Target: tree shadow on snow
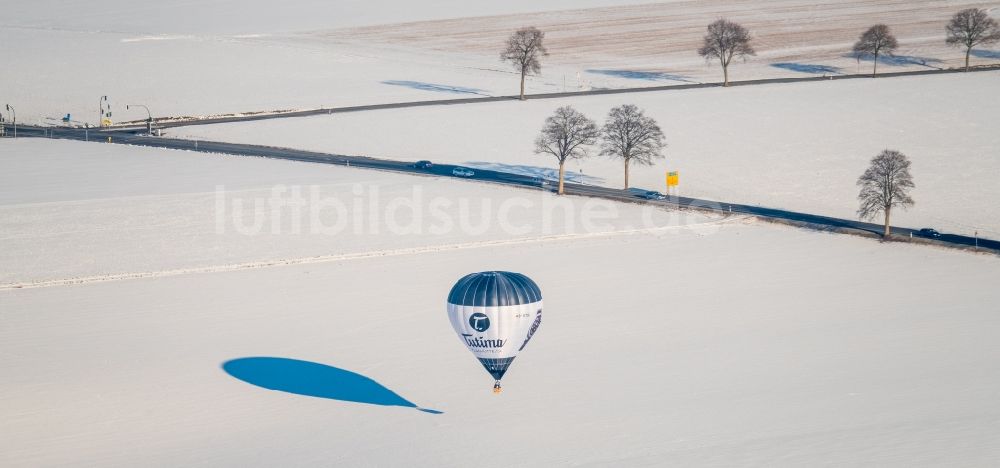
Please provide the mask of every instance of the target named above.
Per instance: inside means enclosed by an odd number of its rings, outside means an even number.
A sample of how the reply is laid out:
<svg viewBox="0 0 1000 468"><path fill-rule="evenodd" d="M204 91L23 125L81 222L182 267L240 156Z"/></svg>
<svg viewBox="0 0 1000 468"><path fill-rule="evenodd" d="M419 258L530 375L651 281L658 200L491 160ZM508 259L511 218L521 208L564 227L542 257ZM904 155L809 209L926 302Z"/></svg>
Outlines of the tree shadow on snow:
<svg viewBox="0 0 1000 468"><path fill-rule="evenodd" d="M223 370L236 379L266 389L307 396L350 402L386 406L398 406L414 408L427 413L438 414L443 412L430 409L421 408L373 380L365 376L339 368L317 363L292 359L272 357L247 357L230 360L222 364Z"/></svg>
<svg viewBox="0 0 1000 468"><path fill-rule="evenodd" d="M480 89L446 85L442 85L430 83L402 80L388 80L380 82L383 84L398 86L402 86L425 91L440 92L456 94L474 94L487 96L484 90Z"/></svg>
<svg viewBox="0 0 1000 468"><path fill-rule="evenodd" d="M938 64L942 62L940 59L925 57L901 55L879 55L878 59L878 63L893 66L897 66L918 65L930 68L940 69L940 67L931 64ZM868 62L873 60L873 55L861 55L861 61ZM845 58L858 59L856 54L844 54Z"/></svg>
<svg viewBox="0 0 1000 468"><path fill-rule="evenodd" d="M491 162L473 161L465 164L475 168L542 178L552 181L558 181L558 169L544 167L521 165L515 165ZM567 167L564 176L566 181L577 183L599 183L605 180L599 177L589 176L582 173L572 171Z"/></svg>
<svg viewBox="0 0 1000 468"><path fill-rule="evenodd" d="M815 74L841 74L843 73L841 68L833 66L785 62L781 63L772 63L770 66L797 72Z"/></svg>
<svg viewBox="0 0 1000 468"><path fill-rule="evenodd" d="M970 54L973 56L980 58L996 59L1000 59L1000 50L995 51L991 50L981 50L973 49Z"/></svg>
<svg viewBox="0 0 1000 468"><path fill-rule="evenodd" d="M692 83L697 83L685 76L665 73L661 72L637 71L632 70L598 69L587 69L587 73L603 75L636 80L653 81L676 81Z"/></svg>

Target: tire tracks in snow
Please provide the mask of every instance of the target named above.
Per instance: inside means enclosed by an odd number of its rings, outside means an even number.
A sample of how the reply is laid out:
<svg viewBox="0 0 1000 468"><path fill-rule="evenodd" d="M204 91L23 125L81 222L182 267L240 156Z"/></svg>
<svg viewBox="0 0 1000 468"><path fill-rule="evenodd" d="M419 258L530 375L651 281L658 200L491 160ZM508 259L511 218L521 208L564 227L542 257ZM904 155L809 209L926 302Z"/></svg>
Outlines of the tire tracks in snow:
<svg viewBox="0 0 1000 468"><path fill-rule="evenodd" d="M154 271L134 272L45 280L6 283L0 284L0 291L98 283L151 278L158 278L194 274L227 272L284 266L341 262L377 258L425 254L460 250L591 239L595 239L638 234L653 234L686 229L696 230L754 217L740 214L739 216L724 216L720 218L700 223L586 233L558 234L532 237L481 241L347 253L285 259L280 259Z"/></svg>

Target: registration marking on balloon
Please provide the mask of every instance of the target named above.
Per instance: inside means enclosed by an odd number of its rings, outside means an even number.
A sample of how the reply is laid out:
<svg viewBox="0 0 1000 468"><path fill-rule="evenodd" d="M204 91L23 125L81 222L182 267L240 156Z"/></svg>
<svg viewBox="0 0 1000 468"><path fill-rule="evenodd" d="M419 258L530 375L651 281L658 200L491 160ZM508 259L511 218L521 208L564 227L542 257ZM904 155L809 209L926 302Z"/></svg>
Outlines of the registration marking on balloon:
<svg viewBox="0 0 1000 468"><path fill-rule="evenodd" d="M542 299L540 290L535 282L523 274L499 271L488 271L465 276L456 283L449 294L447 309L450 322L460 339L496 381L494 391L499 393L501 380L515 358L525 347L540 326L542 310Z"/></svg>

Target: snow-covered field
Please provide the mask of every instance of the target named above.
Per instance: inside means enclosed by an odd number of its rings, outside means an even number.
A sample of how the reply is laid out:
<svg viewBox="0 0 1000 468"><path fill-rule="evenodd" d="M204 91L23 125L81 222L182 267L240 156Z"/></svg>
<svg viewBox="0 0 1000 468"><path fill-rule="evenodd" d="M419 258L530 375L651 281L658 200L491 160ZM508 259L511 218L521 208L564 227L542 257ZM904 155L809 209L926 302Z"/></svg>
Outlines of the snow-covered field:
<svg viewBox="0 0 1000 468"><path fill-rule="evenodd" d="M1000 315L1000 257L919 245L890 243L764 223L744 216L717 217L456 180L275 160L114 145L19 138L0 142L0 466L818 466L993 466L1000 457ZM155 115L190 115L512 93L516 77L496 62L494 44L513 28L530 22L548 30L553 55L530 91L585 87L711 80L718 72L690 56L703 24L725 14L759 31L761 56L734 72L737 78L847 72L842 52L868 22L885 21L897 29L906 55L892 69L955 65L940 44L941 26L952 11L983 3L870 1L670 2L636 6L617 0L462 2L205 0L68 2L43 0L4 5L0 26L4 55L4 95L24 123L69 114L93 124L98 97L109 94L118 121L145 117L124 109L125 103L149 105ZM422 158L551 176L555 162L530 152L534 135L553 108L570 103L600 121L611 106L635 102L661 122L669 142L666 162L633 171L633 185L660 188L664 170L681 170L681 194L852 217L856 180L869 158L888 146L912 157L917 207L894 217L896 223L999 238L1000 133L994 130L998 72L886 80L858 80L410 109L171 130L173 135L406 159ZM492 379L455 337L446 315L445 297L458 277L481 270L517 270L539 282L546 304L545 323L505 377L502 395L491 394ZM615 161L592 159L570 165L570 179L616 187L622 170ZM656 42L662 33L671 36L661 58Z"/></svg>
<svg viewBox="0 0 1000 468"><path fill-rule="evenodd" d="M146 104L155 116L192 116L488 95L511 95L517 91L517 76L496 58L506 36L519 26L534 25L547 30L551 56L546 59L542 75L528 80L529 93L721 80L718 66L706 63L694 52L707 24L723 15L745 23L758 36L758 57L733 66L733 79L854 73L858 66L847 54L853 41L871 23L882 21L894 27L901 43L897 58L886 61L882 70L910 70L958 66L962 53L943 44L943 26L953 12L971 6L997 7L984 2L901 2L894 0L769 1L730 0L722 2L671 1L636 5L624 0L476 2L437 0L432 2L356 1L244 2L224 0L191 3L184 1L130 2L115 0L75 3L46 0L7 4L0 25L0 43L4 43L4 103L14 105L22 122L51 123L69 113L74 121L96 124L101 96L108 95L116 122L144 119L142 109L125 110L127 104ZM1000 52L984 47L974 55L975 64L996 63Z"/></svg>
<svg viewBox="0 0 1000 468"><path fill-rule="evenodd" d="M233 34L238 35L283 33L306 30L359 27L391 23L436 20L461 17L533 13L574 8L604 7L637 3L633 0L514 0L475 3L459 0L425 0L417 2L400 2L396 0L294 0L278 5L269 0L200 0L195 3L178 0L161 0L154 2L137 2L129 0L95 0L85 3L67 3L60 0L36 0L9 5L5 10L4 24L40 29L168 35L175 34Z"/></svg>
<svg viewBox="0 0 1000 468"><path fill-rule="evenodd" d="M74 465L129 466L347 466L762 465L988 466L1000 456L1000 410L995 401L1000 388L1000 318L994 313L1000 264L995 257L815 232L733 219L703 227L692 216L673 220L685 227L527 242L470 244L481 237L459 231L444 237L346 236L354 248L465 242L464 248L424 249L268 267L246 265L220 272L205 268L144 278L0 290L0 440L0 466ZM214 235L205 231L205 199L218 183L254 194L274 185L362 183L397 195L414 177L290 162L70 142L6 141L2 147L4 275L52 277L104 271L126 271L340 252L337 236ZM490 393L491 379L455 338L445 314L444 299L452 283L466 272L503 268L527 273L541 285L547 306L545 325L509 372L501 396ZM427 191L471 200L516 198L520 191L433 179ZM277 368L244 369L240 376L251 382L325 397L266 390L230 376L221 366L231 360L259 356L279 358ZM540 204L520 212L517 220L536 226L545 217ZM618 223L632 221L632 208L619 206ZM310 374L296 360L329 366Z"/></svg>
<svg viewBox="0 0 1000 468"><path fill-rule="evenodd" d="M391 80L464 81L510 93L510 74L466 69L468 60L438 53L424 54L415 48L396 52L377 46L350 44L314 45L297 37L310 32L409 21L612 6L630 3L622 0L567 0L484 2L445 0L402 2L395 0L298 0L279 4L263 0L229 0L136 2L121 0L99 0L82 3L41 0L6 4L0 22L0 43L4 44L4 102L15 106L22 122L49 124L69 113L74 121L97 124L100 96L108 95L115 122L146 118L143 109L126 110L126 104L146 104L156 116L184 116L330 106L357 103L426 99L431 93L410 87L382 83Z"/></svg>
<svg viewBox="0 0 1000 468"><path fill-rule="evenodd" d="M870 69L871 62L859 64L850 54L851 45L864 30L877 22L888 24L901 43L894 57L884 61L883 70L941 68L961 65L963 56L944 43L944 25L952 14L964 8L980 7L1000 15L996 2L863 0L773 0L765 2L754 0L732 0L714 1L674 0L609 7L428 21L349 28L317 34L333 42L369 42L459 53L472 53L485 58L496 55L497 44L502 43L510 31L527 24L545 31L551 55L547 62L577 71L584 86L614 87L699 81L721 81L718 66L708 66L695 52L701 45L707 23L721 16L738 22L752 31L757 57L732 68L736 78L785 76L834 75ZM974 55L975 63L992 63L1000 57L987 46ZM543 80L555 85L560 73L544 73ZM575 75L569 75L569 84L580 85Z"/></svg>
<svg viewBox="0 0 1000 468"><path fill-rule="evenodd" d="M345 257L392 255L417 251L472 248L497 243L533 243L634 231L664 232L692 225L708 233L716 220L700 215L580 198L556 197L550 194L434 177L419 177L314 164L91 143L20 139L0 144L0 266L0 287L70 279L93 280L108 276L177 274L181 272L225 269L256 264L319 261Z"/></svg>
<svg viewBox="0 0 1000 468"><path fill-rule="evenodd" d="M945 231L1000 239L1000 186L995 179L1000 172L1000 134L994 121L1000 110L998 71L972 74L894 78L890 80L855 80L676 91L532 101L415 108L176 129L172 134L192 138L266 144L349 154L361 154L402 159L425 159L557 176L553 157L533 154L533 142L545 119L558 106L572 105L602 123L611 106L636 103L659 122L668 140L667 157L651 167L632 167L632 186L664 190L664 172L680 170L680 193L689 196L797 210L854 219L857 190L855 182L873 156L887 148L903 151L913 162L915 208L894 214L894 224L915 227L932 226ZM596 157L574 162L567 166L577 179L609 186L621 186L624 172L619 161ZM373 129L392 138L374 138Z"/></svg>

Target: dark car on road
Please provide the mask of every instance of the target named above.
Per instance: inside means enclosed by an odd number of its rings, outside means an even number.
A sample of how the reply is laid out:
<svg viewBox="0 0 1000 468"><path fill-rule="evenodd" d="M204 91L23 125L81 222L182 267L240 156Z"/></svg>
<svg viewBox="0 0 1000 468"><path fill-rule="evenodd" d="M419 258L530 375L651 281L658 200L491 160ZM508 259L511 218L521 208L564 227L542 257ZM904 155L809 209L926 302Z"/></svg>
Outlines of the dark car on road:
<svg viewBox="0 0 1000 468"><path fill-rule="evenodd" d="M646 191L643 193L639 194L639 197L649 200L663 200L667 197L661 193L657 191Z"/></svg>
<svg viewBox="0 0 1000 468"><path fill-rule="evenodd" d="M535 177L531 177L531 179L532 183L539 186L539 187L543 187L543 188L548 186L553 182L543 177L533 176Z"/></svg>
<svg viewBox="0 0 1000 468"><path fill-rule="evenodd" d="M427 160L420 160L413 164L413 168L425 170L433 167L433 163L431 161Z"/></svg>
<svg viewBox="0 0 1000 468"><path fill-rule="evenodd" d="M923 228L918 231L918 235L922 237L931 238L941 238L941 233L935 229L929 228Z"/></svg>

